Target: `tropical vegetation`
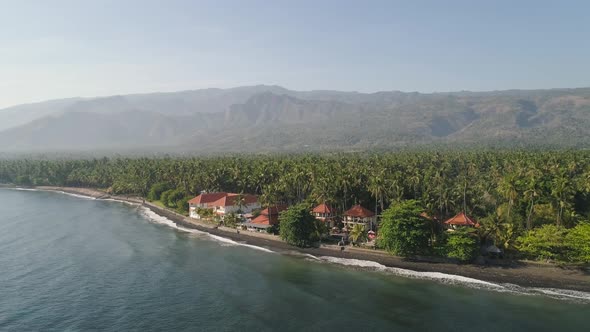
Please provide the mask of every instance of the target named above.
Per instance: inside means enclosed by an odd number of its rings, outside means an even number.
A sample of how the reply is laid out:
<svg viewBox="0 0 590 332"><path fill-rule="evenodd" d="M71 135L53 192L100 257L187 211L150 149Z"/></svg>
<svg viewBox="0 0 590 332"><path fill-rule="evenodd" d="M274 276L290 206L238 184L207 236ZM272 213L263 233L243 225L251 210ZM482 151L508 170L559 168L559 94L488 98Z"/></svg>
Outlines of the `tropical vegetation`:
<svg viewBox="0 0 590 332"><path fill-rule="evenodd" d="M315 226L320 222L309 212L309 207L305 204L298 204L288 208L286 211L281 212L279 219L279 236L285 241L290 244L301 247L308 247L316 240L318 240L316 231L317 227Z"/></svg>
<svg viewBox="0 0 590 332"><path fill-rule="evenodd" d="M388 208L410 203L413 211L419 211L440 221L462 211L481 223L476 234L479 242L494 244L510 256L578 262L589 261L587 239L590 232L587 222L590 218L590 151L502 151L484 150L480 151L426 151L387 153L340 153L317 155L269 155L197 157L68 159L22 159L0 160L0 182L21 185L52 185L102 188L116 194L139 195L150 199L159 198L165 205L180 209L186 208L186 199L203 191L223 191L258 194L263 205L328 203L341 212L358 203L384 216L379 237L399 226L392 225ZM444 247L446 243L435 223L426 222L430 227L428 243L420 236L420 243L407 253L432 251L436 247ZM389 250L400 253L405 250L379 239ZM556 227L558 236L549 237L548 225ZM559 241L565 241L566 250L561 251Z"/></svg>

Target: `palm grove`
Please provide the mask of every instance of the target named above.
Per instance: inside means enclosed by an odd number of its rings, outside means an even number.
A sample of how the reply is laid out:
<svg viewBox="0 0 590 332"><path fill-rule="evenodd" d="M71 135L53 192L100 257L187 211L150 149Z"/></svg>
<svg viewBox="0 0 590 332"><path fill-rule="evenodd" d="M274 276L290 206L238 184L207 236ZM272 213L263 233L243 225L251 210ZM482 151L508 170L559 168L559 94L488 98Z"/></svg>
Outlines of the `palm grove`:
<svg viewBox="0 0 590 332"><path fill-rule="evenodd" d="M457 151L435 152L424 151L375 154L273 155L177 158L110 158L82 160L44 160L34 159L0 160L0 182L21 185L55 185L105 188L116 194L136 194L146 197L151 193L166 194L166 204L183 210L187 198L203 191L225 191L258 194L263 205L328 203L342 211L357 203L383 215L379 245L396 254L405 255L423 254L448 256L467 259L474 254L476 244L493 243L511 256L570 262L590 262L590 256L590 163L590 151ZM442 220L462 210L478 220L482 226L470 232L461 232L449 237L430 220L418 216L422 212Z"/></svg>

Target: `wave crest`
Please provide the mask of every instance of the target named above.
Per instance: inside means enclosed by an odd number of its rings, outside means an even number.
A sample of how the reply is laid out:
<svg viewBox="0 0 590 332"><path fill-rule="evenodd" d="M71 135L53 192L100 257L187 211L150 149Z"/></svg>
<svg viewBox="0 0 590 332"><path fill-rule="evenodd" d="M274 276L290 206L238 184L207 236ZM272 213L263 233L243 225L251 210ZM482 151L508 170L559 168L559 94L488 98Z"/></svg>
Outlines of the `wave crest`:
<svg viewBox="0 0 590 332"><path fill-rule="evenodd" d="M186 228L178 225L171 220L165 217L159 215L148 208L142 206L141 210L143 215L147 218L157 223L162 224L181 231L189 233L203 235L218 242L226 245L235 246L241 246L250 248L270 253L275 253L272 250L265 248L257 246L244 243L237 242L233 240L205 232L199 230Z"/></svg>
<svg viewBox="0 0 590 332"><path fill-rule="evenodd" d="M474 288L500 292L506 292L523 295L540 295L562 300L566 300L586 304L590 304L590 293L586 292L551 288L529 288L511 284L498 284L477 279L456 275L437 272L422 272L399 268L389 267L373 261L324 256L320 256L320 260L330 263L348 266L352 266L384 272L399 276L411 278L415 279L430 280L446 284L461 285Z"/></svg>

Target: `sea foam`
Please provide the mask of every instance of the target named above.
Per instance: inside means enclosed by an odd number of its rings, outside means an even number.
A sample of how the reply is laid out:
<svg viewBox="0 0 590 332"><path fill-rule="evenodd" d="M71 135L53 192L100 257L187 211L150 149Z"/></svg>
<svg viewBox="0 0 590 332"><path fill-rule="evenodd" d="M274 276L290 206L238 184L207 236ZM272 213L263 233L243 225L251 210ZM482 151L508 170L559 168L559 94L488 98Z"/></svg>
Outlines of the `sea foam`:
<svg viewBox="0 0 590 332"><path fill-rule="evenodd" d="M372 261L324 256L318 258L325 262L348 266L352 266L391 274L409 278L435 281L440 283L465 286L479 289L525 295L542 295L557 299L590 304L590 293L586 292L551 288L529 288L507 283L503 284L498 284L477 279L456 275L437 272L422 272L399 268L389 267L373 261Z"/></svg>
<svg viewBox="0 0 590 332"><path fill-rule="evenodd" d="M142 207L141 210L143 215L147 218L157 223L165 225L183 232L201 235L216 241L222 244L232 246L240 246L247 247L253 249L270 253L274 253L274 251L261 247L244 243L242 243L226 238L195 229L191 229L179 226L171 220L165 217L159 215L148 208Z"/></svg>

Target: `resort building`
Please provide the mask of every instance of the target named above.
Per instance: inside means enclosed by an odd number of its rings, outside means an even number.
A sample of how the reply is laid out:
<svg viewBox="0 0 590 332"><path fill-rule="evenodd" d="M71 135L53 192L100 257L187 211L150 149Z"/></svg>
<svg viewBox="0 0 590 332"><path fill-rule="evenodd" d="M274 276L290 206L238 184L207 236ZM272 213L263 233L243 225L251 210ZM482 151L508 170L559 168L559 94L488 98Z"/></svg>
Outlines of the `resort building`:
<svg viewBox="0 0 590 332"><path fill-rule="evenodd" d="M279 213L287 209L287 206L283 205L278 205L262 210L259 215L250 221L242 223L240 225L251 231L264 231L268 228L279 223Z"/></svg>
<svg viewBox="0 0 590 332"><path fill-rule="evenodd" d="M444 224L449 230L453 230L462 227L479 227L479 223L475 221L464 213L462 212L444 222Z"/></svg>
<svg viewBox="0 0 590 332"><path fill-rule="evenodd" d="M348 229L352 229L355 224L363 224L366 230L370 230L376 223L376 218L375 213L365 208L360 205L355 205L344 213L344 218L343 222Z"/></svg>
<svg viewBox="0 0 590 332"><path fill-rule="evenodd" d="M219 215L222 219L226 214L233 213L241 213L239 214L249 213L261 207L256 195L230 193L224 192L220 192L218 193L203 193L194 198L189 201L189 216L196 219L200 219L203 217L199 214L199 210L204 209L210 210L215 215Z"/></svg>
<svg viewBox="0 0 590 332"><path fill-rule="evenodd" d="M330 206L324 203L313 208L312 213L315 217L318 220L326 223L330 228L334 227L335 221L335 210Z"/></svg>

